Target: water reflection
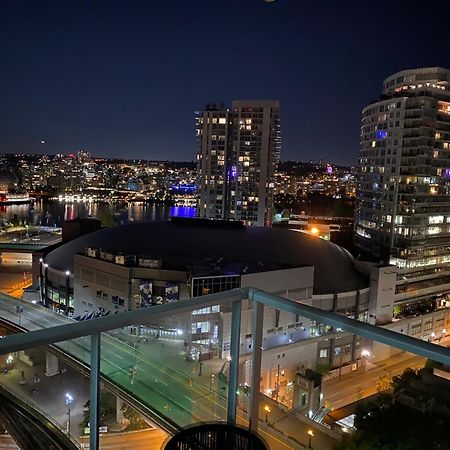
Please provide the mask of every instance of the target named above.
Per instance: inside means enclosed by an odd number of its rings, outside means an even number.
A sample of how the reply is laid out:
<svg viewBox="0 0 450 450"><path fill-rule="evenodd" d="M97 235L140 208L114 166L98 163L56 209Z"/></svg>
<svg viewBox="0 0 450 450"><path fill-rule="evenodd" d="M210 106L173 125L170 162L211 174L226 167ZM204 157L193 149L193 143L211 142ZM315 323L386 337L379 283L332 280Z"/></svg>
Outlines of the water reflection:
<svg viewBox="0 0 450 450"><path fill-rule="evenodd" d="M105 203L83 202L68 202L56 200L39 200L31 204L9 205L0 205L0 219L5 219L10 222L19 221L24 221L29 224L60 227L65 220L71 220L81 216L81 218L92 217L101 219L107 216L112 217L115 222L119 224L136 221L159 220L166 220L170 217L195 217L195 208L191 207L180 207L139 203Z"/></svg>

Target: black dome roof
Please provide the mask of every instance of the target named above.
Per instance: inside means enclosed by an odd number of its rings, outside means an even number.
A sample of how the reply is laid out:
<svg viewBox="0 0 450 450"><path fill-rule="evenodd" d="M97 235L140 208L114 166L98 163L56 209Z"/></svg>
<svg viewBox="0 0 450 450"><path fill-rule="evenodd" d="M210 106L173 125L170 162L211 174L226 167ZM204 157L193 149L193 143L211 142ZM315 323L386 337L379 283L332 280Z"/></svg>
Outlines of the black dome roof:
<svg viewBox="0 0 450 450"><path fill-rule="evenodd" d="M196 225L194 221L189 225L166 221L154 221L150 222L138 222L100 230L80 237L62 245L48 254L45 260L51 267L63 271L68 270L73 271L73 254L83 253L86 247L91 246L115 253L120 252L127 254L150 255L160 258L189 257L200 259L213 258L223 258L227 260L239 262L262 262L284 266L301 266L310 265L314 266L314 294L321 294L345 292L368 287L368 281L354 267L354 258L344 249L334 244L309 235L291 230L265 227L229 228L208 227Z"/></svg>

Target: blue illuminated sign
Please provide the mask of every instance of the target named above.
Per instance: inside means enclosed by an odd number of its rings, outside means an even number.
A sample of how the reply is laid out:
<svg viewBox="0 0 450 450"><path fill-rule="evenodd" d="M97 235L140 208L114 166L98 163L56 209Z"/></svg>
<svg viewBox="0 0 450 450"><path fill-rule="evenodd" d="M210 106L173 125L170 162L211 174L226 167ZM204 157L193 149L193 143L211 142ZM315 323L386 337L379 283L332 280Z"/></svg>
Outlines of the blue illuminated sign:
<svg viewBox="0 0 450 450"><path fill-rule="evenodd" d="M177 185L172 185L171 189L174 191L178 192L187 193L192 193L196 191L196 185L194 184L175 184Z"/></svg>
<svg viewBox="0 0 450 450"><path fill-rule="evenodd" d="M386 139L387 135L387 131L385 130L378 130L376 134L376 138L379 140Z"/></svg>

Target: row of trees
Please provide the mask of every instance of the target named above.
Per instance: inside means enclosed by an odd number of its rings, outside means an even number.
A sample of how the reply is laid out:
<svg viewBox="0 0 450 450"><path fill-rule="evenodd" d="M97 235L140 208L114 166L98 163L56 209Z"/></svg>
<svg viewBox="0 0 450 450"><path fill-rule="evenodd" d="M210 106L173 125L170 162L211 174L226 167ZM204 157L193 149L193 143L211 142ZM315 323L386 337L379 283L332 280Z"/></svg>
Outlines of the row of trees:
<svg viewBox="0 0 450 450"><path fill-rule="evenodd" d="M450 418L433 412L424 414L416 410L393 401L393 395L399 389L408 387L412 381L420 379L424 371L430 371L437 364L428 361L424 368L420 370L407 369L399 376L393 377L392 381L386 375L378 380L377 389L379 393L372 401L360 403L357 407L355 422L356 431L343 439L340 443L335 446L335 450L450 450L449 434L450 426Z"/></svg>

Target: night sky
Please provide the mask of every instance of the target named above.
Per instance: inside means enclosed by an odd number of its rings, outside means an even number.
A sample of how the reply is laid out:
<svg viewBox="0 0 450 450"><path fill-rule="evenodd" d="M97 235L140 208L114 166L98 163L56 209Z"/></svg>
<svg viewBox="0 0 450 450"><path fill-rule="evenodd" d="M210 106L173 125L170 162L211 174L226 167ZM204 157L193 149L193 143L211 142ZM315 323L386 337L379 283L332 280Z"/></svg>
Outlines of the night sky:
<svg viewBox="0 0 450 450"><path fill-rule="evenodd" d="M0 153L68 153L83 148L98 156L174 160L191 160L195 159L194 112L210 102L223 102L230 105L233 99L279 99L281 103L282 159L323 160L344 164L355 164L358 150L361 108L379 95L383 78L401 69L437 65L450 68L449 34L450 2L379 1L375 2L278 0L269 4L261 0L152 0L140 1L2 0L0 7Z"/></svg>

